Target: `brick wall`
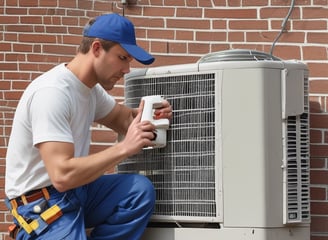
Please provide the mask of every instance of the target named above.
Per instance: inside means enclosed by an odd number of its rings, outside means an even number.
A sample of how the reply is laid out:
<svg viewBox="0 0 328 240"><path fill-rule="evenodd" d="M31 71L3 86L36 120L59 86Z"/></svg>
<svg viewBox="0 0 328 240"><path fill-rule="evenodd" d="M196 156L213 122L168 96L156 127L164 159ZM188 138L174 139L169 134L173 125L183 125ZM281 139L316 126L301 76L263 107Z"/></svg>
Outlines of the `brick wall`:
<svg viewBox="0 0 328 240"><path fill-rule="evenodd" d="M152 66L194 62L201 56L209 52L237 48L255 49L261 51L269 52L272 42L279 32L282 21L288 12L290 1L283 0L129 0L124 12L137 26L136 32L140 45L147 49L158 58ZM6 148L16 105L23 91L32 79L58 63L68 61L73 57L80 39L81 28L89 18L104 12L124 13L120 1L100 0L81 0L77 1L57 0L0 0L0 79L0 199L4 199L4 177ZM310 70L311 132L311 209L312 215L311 240L328 240L328 97L328 0L298 0L287 25L287 31L283 34L274 51L275 55L284 59L298 59L308 64ZM98 151L115 142L117 134L95 125L93 129L91 151ZM7 239L6 230L11 217L6 210L3 200L0 200L0 239ZM119 102L123 100L123 82L120 82L111 92ZM141 67L136 62L132 67Z"/></svg>

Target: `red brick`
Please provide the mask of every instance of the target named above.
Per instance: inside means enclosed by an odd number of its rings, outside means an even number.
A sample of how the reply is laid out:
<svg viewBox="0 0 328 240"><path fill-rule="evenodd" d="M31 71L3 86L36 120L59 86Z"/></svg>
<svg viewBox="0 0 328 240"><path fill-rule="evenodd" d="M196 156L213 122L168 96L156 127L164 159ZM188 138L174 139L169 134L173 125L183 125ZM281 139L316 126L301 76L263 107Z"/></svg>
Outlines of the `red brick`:
<svg viewBox="0 0 328 240"><path fill-rule="evenodd" d="M193 31L187 31L181 30L177 32L176 33L176 40L193 40Z"/></svg>
<svg viewBox="0 0 328 240"><path fill-rule="evenodd" d="M149 38L153 38L170 39L174 39L175 33L173 30L159 29L151 29L147 30L147 37Z"/></svg>
<svg viewBox="0 0 328 240"><path fill-rule="evenodd" d="M76 8L77 6L76 4L78 3L74 1L59 1L58 5L59 7L72 8Z"/></svg>
<svg viewBox="0 0 328 240"><path fill-rule="evenodd" d="M244 32L229 32L228 35L228 41L231 42L241 42L245 41L245 37Z"/></svg>
<svg viewBox="0 0 328 240"><path fill-rule="evenodd" d="M278 30L280 33L281 27L282 29L283 20L271 20L271 28L274 30ZM284 29L284 33L286 33L291 30L291 23L289 20L285 25Z"/></svg>
<svg viewBox="0 0 328 240"><path fill-rule="evenodd" d="M321 130L316 130L312 129L310 132L310 142L313 143L323 143L323 135ZM325 143L327 143L326 141Z"/></svg>
<svg viewBox="0 0 328 240"><path fill-rule="evenodd" d="M38 0L32 0L26 1L22 0L18 0L20 8L21 7L33 7L38 6Z"/></svg>
<svg viewBox="0 0 328 240"><path fill-rule="evenodd" d="M175 13L175 8L167 7L145 7L144 10L144 16L153 16L157 17L162 16L169 17L173 17Z"/></svg>
<svg viewBox="0 0 328 240"><path fill-rule="evenodd" d="M185 1L183 0L163 0L164 4L164 6L185 6Z"/></svg>
<svg viewBox="0 0 328 240"><path fill-rule="evenodd" d="M151 52L162 53L167 53L168 51L168 44L167 42L159 41L152 41L151 44Z"/></svg>
<svg viewBox="0 0 328 240"><path fill-rule="evenodd" d="M327 77L328 75L328 61L327 63L321 62L309 62L307 64L309 68L311 78L312 77Z"/></svg>
<svg viewBox="0 0 328 240"><path fill-rule="evenodd" d="M311 7L303 8L303 18L306 19L322 19L322 18L326 19L328 15L328 14L327 1L325 7Z"/></svg>
<svg viewBox="0 0 328 240"><path fill-rule="evenodd" d="M76 52L76 47L72 46L58 45L45 45L43 49L44 51L44 53L59 54L65 55L69 54L74 55Z"/></svg>
<svg viewBox="0 0 328 240"><path fill-rule="evenodd" d="M212 20L213 29L222 29L226 30L227 26L227 21L225 20Z"/></svg>
<svg viewBox="0 0 328 240"><path fill-rule="evenodd" d="M274 51L274 55L282 59L288 60L291 59L301 59L301 50L299 46L280 46L279 44L275 46Z"/></svg>
<svg viewBox="0 0 328 240"><path fill-rule="evenodd" d="M215 6L226 6L226 0L214 0L212 1L214 5ZM197 1L193 1L191 2L195 2Z"/></svg>
<svg viewBox="0 0 328 240"><path fill-rule="evenodd" d="M136 27L136 29L141 27L143 28L156 27L160 28L164 28L164 20L161 18L134 18L130 17L130 19L134 24Z"/></svg>
<svg viewBox="0 0 328 240"><path fill-rule="evenodd" d="M328 215L328 202L312 202L311 205L311 214L323 214Z"/></svg>
<svg viewBox="0 0 328 240"><path fill-rule="evenodd" d="M175 43L170 43L169 41L168 46L168 51L172 53L187 53L187 44L185 42Z"/></svg>
<svg viewBox="0 0 328 240"><path fill-rule="evenodd" d="M7 43L1 43L0 41L0 45L1 51L11 51L11 44Z"/></svg>
<svg viewBox="0 0 328 240"><path fill-rule="evenodd" d="M11 88L11 81L2 80L1 82L0 80L0 90L7 90Z"/></svg>
<svg viewBox="0 0 328 240"><path fill-rule="evenodd" d="M328 170L311 170L311 175L310 179L311 184L328 184ZM328 203L327 201L327 205L323 205L327 208L328 211ZM328 215L328 212L327 213Z"/></svg>
<svg viewBox="0 0 328 240"><path fill-rule="evenodd" d="M324 104L325 98L323 97L318 96L318 97L311 96L309 97L310 111L312 113L318 113L325 112L325 109L323 102Z"/></svg>
<svg viewBox="0 0 328 240"><path fill-rule="evenodd" d="M309 34L308 32L307 39L308 43L315 43L328 44L328 33L326 32L318 33L310 32Z"/></svg>
<svg viewBox="0 0 328 240"><path fill-rule="evenodd" d="M13 50L17 52L32 52L33 47L32 44L24 44L20 43L16 44L14 42L13 46Z"/></svg>
<svg viewBox="0 0 328 240"><path fill-rule="evenodd" d="M192 54L206 54L210 52L210 48L209 44L197 43L191 43L189 44L188 45L188 52Z"/></svg>
<svg viewBox="0 0 328 240"><path fill-rule="evenodd" d="M311 199L314 200L327 200L327 189L323 187L311 187L310 191L311 193Z"/></svg>
<svg viewBox="0 0 328 240"><path fill-rule="evenodd" d="M31 25L27 25L23 24L25 25L10 25L6 27L7 31L10 32L15 32L13 33L22 32L26 32L28 33L33 32L33 26Z"/></svg>
<svg viewBox="0 0 328 240"><path fill-rule="evenodd" d="M328 237L323 235L322 234L322 233L317 234L319 235L313 235L315 234L312 235L310 240L328 240Z"/></svg>
<svg viewBox="0 0 328 240"><path fill-rule="evenodd" d="M21 90L25 90L27 86L28 86L30 82L28 81L13 81L12 84L13 89Z"/></svg>
<svg viewBox="0 0 328 240"><path fill-rule="evenodd" d="M208 8L212 7L212 1L198 1L198 3L199 7L204 8Z"/></svg>
<svg viewBox="0 0 328 240"><path fill-rule="evenodd" d="M25 80L29 79L29 73L15 72L8 72L4 73L4 78L10 80Z"/></svg>
<svg viewBox="0 0 328 240"><path fill-rule="evenodd" d="M311 157L323 157L328 156L328 145L316 145L312 144L310 148L310 153Z"/></svg>
<svg viewBox="0 0 328 240"><path fill-rule="evenodd" d="M108 143L106 144L114 143L117 139L117 134L115 132L107 130L93 130L92 133L92 138L91 136L92 142L101 143Z"/></svg>
<svg viewBox="0 0 328 240"><path fill-rule="evenodd" d="M242 6L264 6L268 5L268 0L242 0Z"/></svg>
<svg viewBox="0 0 328 240"><path fill-rule="evenodd" d="M314 0L313 3L314 5L318 5L327 6L328 4L328 0Z"/></svg>
<svg viewBox="0 0 328 240"><path fill-rule="evenodd" d="M208 18L225 18L248 19L257 18L257 10L255 9L205 9L205 17Z"/></svg>
<svg viewBox="0 0 328 240"><path fill-rule="evenodd" d="M229 29L234 30L246 30L244 29L253 30L267 30L268 28L268 22L265 20L232 20L230 21L229 22Z"/></svg>
<svg viewBox="0 0 328 240"><path fill-rule="evenodd" d="M210 25L210 21L208 20L202 20L184 19L167 19L167 27L170 28L175 28L194 29L209 29Z"/></svg>
<svg viewBox="0 0 328 240"><path fill-rule="evenodd" d="M6 7L5 10L6 14L11 15L27 15L28 11L27 12L27 8L20 8L14 7L16 8ZM1 6L3 6L2 4Z"/></svg>
<svg viewBox="0 0 328 240"><path fill-rule="evenodd" d="M310 92L313 93L324 93L328 92L328 81L313 80L311 81L310 82Z"/></svg>
<svg viewBox="0 0 328 240"><path fill-rule="evenodd" d="M303 52L303 56L305 59L312 60L323 60L323 61L328 59L328 54L326 50L327 50L327 48L323 46L306 46L302 47Z"/></svg>
<svg viewBox="0 0 328 240"><path fill-rule="evenodd" d="M42 35L38 34L19 34L19 41L22 42L40 43L56 43L56 36L54 35L50 35L46 34Z"/></svg>
<svg viewBox="0 0 328 240"><path fill-rule="evenodd" d="M188 8L180 8L176 9L176 16L179 17L190 17L194 18L197 17L202 17L202 9L198 8L194 9Z"/></svg>
<svg viewBox="0 0 328 240"><path fill-rule="evenodd" d="M285 18L289 10L289 7L265 7L260 9L260 19L272 18L276 18L283 19ZM300 17L300 13L299 8L296 7L293 11L290 17L290 19L299 19Z"/></svg>
<svg viewBox="0 0 328 240"><path fill-rule="evenodd" d="M132 6L129 4L125 7L125 12L127 16L133 15L140 16L140 15L147 16L142 14L143 9L142 7L138 7ZM110 10L109 10L109 12L114 12ZM138 0L134 0L136 1ZM105 1L104 3L106 3Z"/></svg>
<svg viewBox="0 0 328 240"><path fill-rule="evenodd" d="M327 29L327 21L323 20L315 20L312 19L308 20L294 20L293 23L293 29L296 30L311 30L309 31L318 30L323 30L323 31Z"/></svg>
<svg viewBox="0 0 328 240"><path fill-rule="evenodd" d="M328 114L311 114L310 117L310 123L312 128L328 128Z"/></svg>
<svg viewBox="0 0 328 240"><path fill-rule="evenodd" d="M267 42L271 43L275 38L277 35L277 33L271 32L246 32L246 41L249 42Z"/></svg>
<svg viewBox="0 0 328 240"><path fill-rule="evenodd" d="M204 42L210 41L214 41L212 42L219 41L225 41L227 38L227 33L224 31L197 31L196 34L196 41L206 41Z"/></svg>
<svg viewBox="0 0 328 240"><path fill-rule="evenodd" d="M320 233L326 231L327 231L328 227L328 216L313 216L311 219L311 232L316 232Z"/></svg>
<svg viewBox="0 0 328 240"><path fill-rule="evenodd" d="M21 91L8 91L10 92L5 92L4 97L6 98L4 99L11 100L18 100L20 99L23 92Z"/></svg>
<svg viewBox="0 0 328 240"><path fill-rule="evenodd" d="M11 63L7 62L9 63L0 63L0 69L3 71L14 70L18 70L18 66L17 63Z"/></svg>
<svg viewBox="0 0 328 240"><path fill-rule="evenodd" d="M17 16L11 16L5 15L7 16L0 16L0 23L5 24L3 23L8 24L18 24L19 22L19 17Z"/></svg>
<svg viewBox="0 0 328 240"><path fill-rule="evenodd" d="M137 29L139 28L135 29L136 36L137 40L140 38L147 38L147 31L149 30L143 29Z"/></svg>
<svg viewBox="0 0 328 240"><path fill-rule="evenodd" d="M21 16L20 19L20 23L25 24L42 24L43 22L43 17L41 16Z"/></svg>

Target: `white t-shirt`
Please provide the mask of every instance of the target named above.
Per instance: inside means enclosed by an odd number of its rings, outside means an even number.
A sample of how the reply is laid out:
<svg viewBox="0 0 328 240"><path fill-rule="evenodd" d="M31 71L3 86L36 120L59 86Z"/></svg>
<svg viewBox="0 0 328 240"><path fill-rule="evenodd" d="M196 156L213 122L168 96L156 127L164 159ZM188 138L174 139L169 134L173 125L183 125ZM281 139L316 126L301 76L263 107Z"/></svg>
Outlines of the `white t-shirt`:
<svg viewBox="0 0 328 240"><path fill-rule="evenodd" d="M74 143L75 157L84 156L89 155L90 135L90 126L94 121L103 117L109 113L113 108L115 104L115 100L98 84L91 89L85 85L69 70L65 66L65 64L60 64L36 79L27 87L17 107L14 119L6 157L6 168L5 191L8 198L11 199L19 196L31 190L41 188L52 184L38 150L35 145L42 142L51 141L67 142Z"/></svg>

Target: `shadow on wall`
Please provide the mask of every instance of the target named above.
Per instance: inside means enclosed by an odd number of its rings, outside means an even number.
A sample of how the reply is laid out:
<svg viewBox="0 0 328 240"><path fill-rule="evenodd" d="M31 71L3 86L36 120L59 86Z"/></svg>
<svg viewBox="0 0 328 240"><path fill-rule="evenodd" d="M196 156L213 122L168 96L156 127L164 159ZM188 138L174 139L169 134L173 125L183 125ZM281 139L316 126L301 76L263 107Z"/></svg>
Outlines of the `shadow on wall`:
<svg viewBox="0 0 328 240"><path fill-rule="evenodd" d="M328 186L327 158L328 156L328 118L326 108L326 96L311 96L310 99L310 184L311 218L311 239L327 239L328 231L328 218L324 207L328 202L327 190Z"/></svg>
<svg viewBox="0 0 328 240"><path fill-rule="evenodd" d="M310 114L309 118L310 122L310 144L313 148L316 144L323 144L328 143L325 139L325 134L328 130L328 118L327 114L325 110L325 98L321 97L310 97L310 101L309 103L310 109ZM316 156L319 154L315 152L311 152L311 157ZM328 156L328 152L327 150L327 155L324 156ZM327 149L328 151L328 145L327 147L326 145Z"/></svg>

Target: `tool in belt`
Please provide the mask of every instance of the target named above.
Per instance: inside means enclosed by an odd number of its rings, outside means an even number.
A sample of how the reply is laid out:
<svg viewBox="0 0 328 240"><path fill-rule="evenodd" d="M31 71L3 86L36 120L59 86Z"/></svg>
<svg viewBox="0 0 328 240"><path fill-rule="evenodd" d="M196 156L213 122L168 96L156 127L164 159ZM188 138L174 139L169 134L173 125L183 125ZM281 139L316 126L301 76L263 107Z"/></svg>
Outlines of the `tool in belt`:
<svg viewBox="0 0 328 240"><path fill-rule="evenodd" d="M18 222L19 226L15 224L9 226L9 232L11 238L15 239L15 237L21 227L30 235L34 234L38 235L50 224L56 220L63 215L62 211L58 205L54 205L49 208L45 209L47 206L47 202L50 198L49 189L53 188L53 186L49 186L51 187L46 187L41 189L32 191L26 194L11 200L6 199L7 206L10 209L13 216ZM27 204L42 198L45 198L45 201L33 207L33 211L39 214L39 218L32 220L26 219L18 213L17 208L20 206Z"/></svg>

